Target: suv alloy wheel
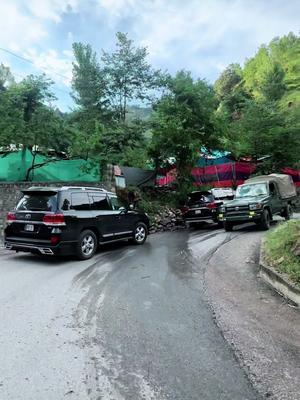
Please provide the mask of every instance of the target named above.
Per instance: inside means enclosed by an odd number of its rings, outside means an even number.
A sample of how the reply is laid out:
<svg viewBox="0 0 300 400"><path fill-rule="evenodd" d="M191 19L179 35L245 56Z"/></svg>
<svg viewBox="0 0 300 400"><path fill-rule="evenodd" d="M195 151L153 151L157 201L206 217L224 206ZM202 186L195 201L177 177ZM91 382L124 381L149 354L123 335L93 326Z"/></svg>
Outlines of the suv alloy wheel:
<svg viewBox="0 0 300 400"><path fill-rule="evenodd" d="M89 230L84 230L80 235L77 245L77 257L82 260L89 259L94 255L97 249L97 240L96 236L93 231Z"/></svg>
<svg viewBox="0 0 300 400"><path fill-rule="evenodd" d="M145 224L141 222L139 222L136 226L134 232L134 237L133 239L134 243L140 245L144 243L147 237L147 228Z"/></svg>

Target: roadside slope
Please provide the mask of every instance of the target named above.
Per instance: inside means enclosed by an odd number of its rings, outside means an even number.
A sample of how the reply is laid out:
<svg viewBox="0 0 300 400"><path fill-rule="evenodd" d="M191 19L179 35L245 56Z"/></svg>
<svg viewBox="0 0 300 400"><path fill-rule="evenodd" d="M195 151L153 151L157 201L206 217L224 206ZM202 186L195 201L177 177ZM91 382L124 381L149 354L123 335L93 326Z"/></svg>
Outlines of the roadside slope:
<svg viewBox="0 0 300 400"><path fill-rule="evenodd" d="M219 326L228 342L233 346L241 363L246 369L251 380L260 392L270 399L291 400L300 399L299 389L300 383L300 311L292 307L281 297L269 288L257 277L258 269L258 256L262 233L249 226L227 236L234 238L224 244L215 252L207 263L205 277L207 292Z"/></svg>

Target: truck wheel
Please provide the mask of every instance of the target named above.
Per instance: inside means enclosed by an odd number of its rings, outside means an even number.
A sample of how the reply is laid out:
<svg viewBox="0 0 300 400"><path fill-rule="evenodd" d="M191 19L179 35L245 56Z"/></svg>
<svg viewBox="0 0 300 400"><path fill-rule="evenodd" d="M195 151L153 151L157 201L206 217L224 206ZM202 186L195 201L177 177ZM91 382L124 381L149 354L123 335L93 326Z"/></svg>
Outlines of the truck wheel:
<svg viewBox="0 0 300 400"><path fill-rule="evenodd" d="M293 210L291 205L290 204L288 205L287 206L285 210L284 215L285 220L290 220L293 214Z"/></svg>
<svg viewBox="0 0 300 400"><path fill-rule="evenodd" d="M226 231L232 231L233 229L233 224L230 222L226 222L225 220L224 225L225 232Z"/></svg>
<svg viewBox="0 0 300 400"><path fill-rule="evenodd" d="M269 211L265 209L262 215L261 221L260 225L263 230L269 230L270 228L270 215Z"/></svg>

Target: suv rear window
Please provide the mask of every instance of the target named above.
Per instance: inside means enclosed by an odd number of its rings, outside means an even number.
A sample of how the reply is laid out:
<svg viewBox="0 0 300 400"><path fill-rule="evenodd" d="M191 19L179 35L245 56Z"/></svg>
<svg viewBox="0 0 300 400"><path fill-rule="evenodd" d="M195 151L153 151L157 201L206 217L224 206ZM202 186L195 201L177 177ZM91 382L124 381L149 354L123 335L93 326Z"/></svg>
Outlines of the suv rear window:
<svg viewBox="0 0 300 400"><path fill-rule="evenodd" d="M201 193L193 193L189 194L187 204L190 205L201 203L206 203L213 202L214 200L214 198L212 194L205 192Z"/></svg>
<svg viewBox="0 0 300 400"><path fill-rule="evenodd" d="M21 210L28 211L48 211L52 212L56 211L57 205L57 196L55 195L29 194L31 195L24 195L19 202L16 208L19 211L23 211Z"/></svg>

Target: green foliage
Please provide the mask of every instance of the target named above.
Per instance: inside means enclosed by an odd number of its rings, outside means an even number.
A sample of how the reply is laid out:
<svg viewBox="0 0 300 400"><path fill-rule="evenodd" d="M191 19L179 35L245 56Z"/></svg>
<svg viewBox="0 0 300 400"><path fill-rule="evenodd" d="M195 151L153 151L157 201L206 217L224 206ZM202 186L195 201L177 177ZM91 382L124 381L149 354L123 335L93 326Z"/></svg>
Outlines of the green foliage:
<svg viewBox="0 0 300 400"><path fill-rule="evenodd" d="M290 221L285 223L280 224L277 228L267 235L265 246L267 259L270 264L280 272L288 274L289 278L300 287L300 258L294 254L292 250L296 246L300 246L300 221Z"/></svg>
<svg viewBox="0 0 300 400"><path fill-rule="evenodd" d="M107 93L107 83L103 76L103 72L97 59L97 56L89 44L85 44L78 42L80 43L73 43L73 49L75 60L73 63L73 76L72 81L73 97L77 105L85 112L90 114L90 117L100 119L103 107L107 104L106 91Z"/></svg>
<svg viewBox="0 0 300 400"><path fill-rule="evenodd" d="M147 54L146 48L140 47L134 47L133 41L128 38L126 34L117 33L117 40L116 49L113 53L104 52L100 61L97 60L96 54L89 45L85 45L81 43L74 43L73 48L76 61L73 65L73 83L74 97L79 107L72 117L73 127L76 132L76 138L72 146L72 154L80 155L86 158L92 157L103 164L107 162L139 167L147 165L147 155L145 133L148 129L146 120L149 119L149 110L146 117L142 115L138 107L134 107L129 103L148 101L152 98L153 90L160 85L161 73L152 69L146 60Z"/></svg>
<svg viewBox="0 0 300 400"><path fill-rule="evenodd" d="M190 173L195 161L199 154L199 149L203 146L210 148L215 147L218 143L215 129L216 123L216 118L214 113L216 105L216 100L212 87L202 80L194 81L189 72L181 71L174 78L170 78L168 84L168 93L164 95L155 107L155 112L153 120L153 134L150 153L157 163L161 163L171 158L175 158L177 169L177 181L182 189L190 184Z"/></svg>
<svg viewBox="0 0 300 400"><path fill-rule="evenodd" d="M242 70L239 64L230 64L221 74L220 76L215 83L214 87L217 95L220 100L224 100L225 99L229 96L231 96L232 92L242 81L243 77Z"/></svg>
<svg viewBox="0 0 300 400"><path fill-rule="evenodd" d="M280 39L276 38L267 46L261 46L255 56L248 60L242 70L235 65L230 65L221 75L214 86L219 98L218 114L226 127L223 131L223 146L237 156L251 156L254 160L264 156L269 156L268 160L263 165L264 172L277 172L284 166L296 166L299 160L300 146L299 110L300 98L300 38L291 34Z"/></svg>
<svg viewBox="0 0 300 400"><path fill-rule="evenodd" d="M21 145L23 149L27 148L32 149L37 146L41 149L46 149L53 148L57 150L65 150L66 146L70 144L71 140L68 129L65 129L65 124L60 114L47 105L55 98L51 91L52 82L43 76L34 76L30 75L18 83L13 82L0 92L0 145L5 146L9 146L10 144Z"/></svg>
<svg viewBox="0 0 300 400"><path fill-rule="evenodd" d="M125 123L128 104L133 101L151 101L151 91L159 86L161 72L153 70L147 60L147 49L144 47L134 47L133 41L128 38L127 34L118 32L116 36L117 37L116 52L110 53L103 51L102 60L104 78L107 84L107 92L110 105L114 112L118 120Z"/></svg>
<svg viewBox="0 0 300 400"><path fill-rule="evenodd" d="M14 83L15 81L13 76L10 70L10 68L1 63L0 66L0 92L5 90L7 86L8 86Z"/></svg>

